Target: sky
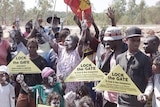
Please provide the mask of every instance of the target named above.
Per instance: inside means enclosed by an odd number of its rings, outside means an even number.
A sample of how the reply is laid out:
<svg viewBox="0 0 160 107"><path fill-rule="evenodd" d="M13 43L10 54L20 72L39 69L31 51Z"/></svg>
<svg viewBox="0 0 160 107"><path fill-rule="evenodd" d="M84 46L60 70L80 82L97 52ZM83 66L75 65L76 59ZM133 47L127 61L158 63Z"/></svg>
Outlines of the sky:
<svg viewBox="0 0 160 107"><path fill-rule="evenodd" d="M89 1L93 4L94 8L94 11L98 13L101 12L102 12L106 9L108 8L112 1L113 0L91 0ZM56 11L66 11L66 3L65 5L64 0L56 0L55 12ZM35 5L36 7L36 2L39 0L21 0L24 1L25 5L25 9L29 9L34 7ZM147 5L147 6L151 6L156 5L154 4L158 1L160 1L160 0L145 0ZM142 0L136 0L136 3L139 4L139 2Z"/></svg>

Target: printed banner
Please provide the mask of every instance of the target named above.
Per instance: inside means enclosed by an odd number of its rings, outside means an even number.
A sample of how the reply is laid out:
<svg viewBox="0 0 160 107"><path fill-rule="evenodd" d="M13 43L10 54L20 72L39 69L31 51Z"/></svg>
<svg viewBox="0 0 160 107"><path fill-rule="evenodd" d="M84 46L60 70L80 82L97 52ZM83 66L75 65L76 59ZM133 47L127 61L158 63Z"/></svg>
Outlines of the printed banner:
<svg viewBox="0 0 160 107"><path fill-rule="evenodd" d="M81 62L71 73L65 80L65 82L75 82L86 81L90 82L88 81L101 81L106 75L98 68L97 67L95 64L86 57L81 61Z"/></svg>
<svg viewBox="0 0 160 107"><path fill-rule="evenodd" d="M123 69L119 66L121 65L117 65L102 81L98 84L96 85L98 86L94 87L94 89L104 91L115 92L127 94L133 95L137 95L141 94L140 90L138 88L133 82Z"/></svg>
<svg viewBox="0 0 160 107"><path fill-rule="evenodd" d="M41 70L27 57L23 52L19 52L17 56L15 56L15 58L8 64L8 68L9 68L11 74L16 74L21 73L26 74L41 73Z"/></svg>

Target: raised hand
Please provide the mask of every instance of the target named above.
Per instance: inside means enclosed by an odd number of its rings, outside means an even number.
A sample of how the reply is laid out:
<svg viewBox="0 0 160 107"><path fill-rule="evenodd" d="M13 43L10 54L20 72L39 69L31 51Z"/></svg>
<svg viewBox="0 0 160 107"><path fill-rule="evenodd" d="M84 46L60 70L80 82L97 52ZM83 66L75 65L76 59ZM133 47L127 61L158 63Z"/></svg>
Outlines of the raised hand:
<svg viewBox="0 0 160 107"><path fill-rule="evenodd" d="M106 14L111 20L112 26L116 26L115 15L115 10L113 8L109 7L106 13Z"/></svg>
<svg viewBox="0 0 160 107"><path fill-rule="evenodd" d="M146 102L148 98L147 95L143 94L141 94L137 96L137 100L143 103L144 102Z"/></svg>
<svg viewBox="0 0 160 107"><path fill-rule="evenodd" d="M111 19L114 19L115 17L115 10L111 7L109 7L107 13L106 11L106 15Z"/></svg>

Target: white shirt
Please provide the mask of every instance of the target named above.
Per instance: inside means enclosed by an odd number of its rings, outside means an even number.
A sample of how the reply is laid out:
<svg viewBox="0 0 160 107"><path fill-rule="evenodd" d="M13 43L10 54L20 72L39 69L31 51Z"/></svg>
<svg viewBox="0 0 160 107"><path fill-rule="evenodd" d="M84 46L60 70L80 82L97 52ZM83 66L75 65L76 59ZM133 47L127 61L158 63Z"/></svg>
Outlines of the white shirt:
<svg viewBox="0 0 160 107"><path fill-rule="evenodd" d="M112 92L104 91L104 98L110 102L115 103L117 103L117 100L118 96L117 98L118 93L116 92ZM111 56L110 65L110 72L116 65L116 61L115 54L113 54L112 58Z"/></svg>
<svg viewBox="0 0 160 107"><path fill-rule="evenodd" d="M160 97L160 74L155 74L152 79L151 77L148 82L148 84L145 90L144 94L149 95L147 96L151 95L151 94L153 90L152 103L152 107L160 107L160 100L157 99L157 97Z"/></svg>
<svg viewBox="0 0 160 107"><path fill-rule="evenodd" d="M14 87L10 84L9 84L5 86L2 86L0 83L0 107L15 107L15 92Z"/></svg>

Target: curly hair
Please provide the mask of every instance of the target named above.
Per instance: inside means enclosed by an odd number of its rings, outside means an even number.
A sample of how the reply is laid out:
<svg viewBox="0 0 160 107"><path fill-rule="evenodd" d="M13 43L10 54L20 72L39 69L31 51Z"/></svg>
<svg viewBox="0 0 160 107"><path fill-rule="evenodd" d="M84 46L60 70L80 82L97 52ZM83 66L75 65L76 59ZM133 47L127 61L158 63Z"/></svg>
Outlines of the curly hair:
<svg viewBox="0 0 160 107"><path fill-rule="evenodd" d="M61 101L61 97L57 92L53 92L49 94L48 95L46 102L46 103L49 107L52 100L58 101Z"/></svg>

